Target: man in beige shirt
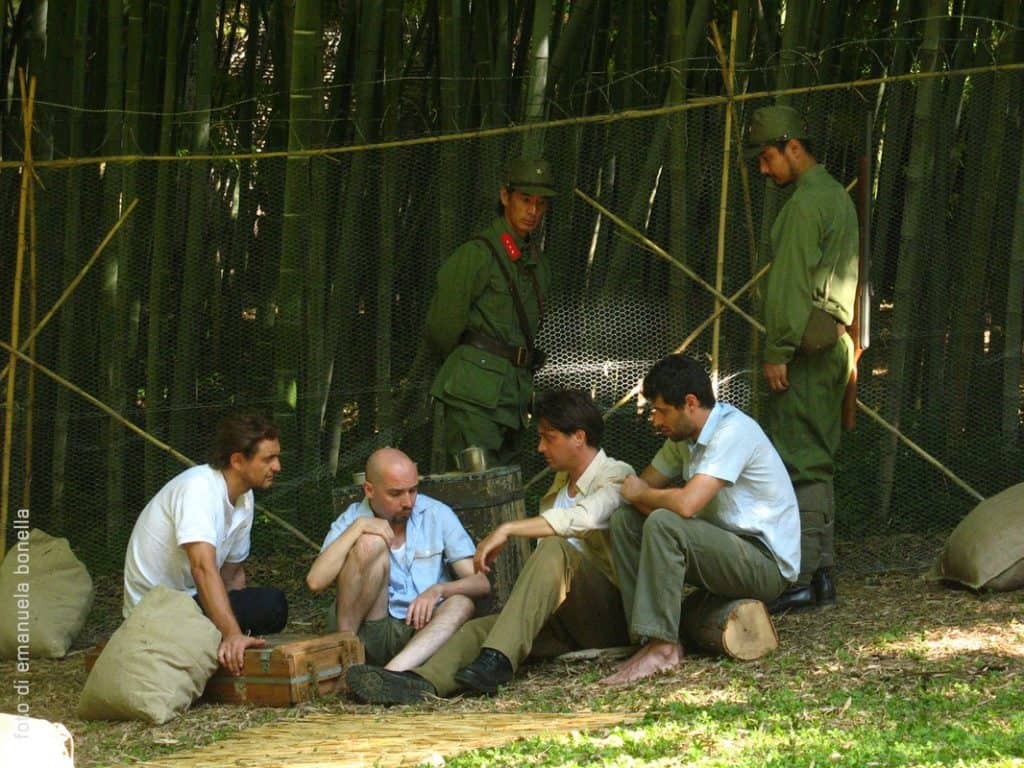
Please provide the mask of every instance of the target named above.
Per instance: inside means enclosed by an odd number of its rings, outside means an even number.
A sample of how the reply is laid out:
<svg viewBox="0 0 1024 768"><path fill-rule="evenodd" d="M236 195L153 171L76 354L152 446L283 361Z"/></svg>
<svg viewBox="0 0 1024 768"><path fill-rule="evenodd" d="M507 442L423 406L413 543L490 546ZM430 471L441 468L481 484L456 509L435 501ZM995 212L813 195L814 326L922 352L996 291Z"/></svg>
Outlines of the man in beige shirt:
<svg viewBox="0 0 1024 768"><path fill-rule="evenodd" d="M608 529L609 518L622 502L618 491L623 479L634 472L628 464L607 457L600 447L604 421L587 393L569 390L538 395L534 410L539 436L538 450L558 474L540 503L540 515L502 524L478 545L474 559L475 569L486 573L509 539L516 536L541 539L525 564L501 613L468 622L424 664L408 672L395 672L368 665L351 666L346 678L355 697L374 704L414 703L429 695L448 696L461 689L473 693L490 694L509 681L526 658L548 658L581 648L611 647L629 644L629 634L611 562Z"/></svg>

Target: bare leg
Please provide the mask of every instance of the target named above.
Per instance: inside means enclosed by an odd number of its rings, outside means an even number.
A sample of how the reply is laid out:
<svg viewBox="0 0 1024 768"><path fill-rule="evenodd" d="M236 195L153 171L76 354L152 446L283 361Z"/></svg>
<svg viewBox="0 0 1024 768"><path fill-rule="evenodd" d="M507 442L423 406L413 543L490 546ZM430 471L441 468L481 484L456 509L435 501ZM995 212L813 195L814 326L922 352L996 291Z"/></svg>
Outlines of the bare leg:
<svg viewBox="0 0 1024 768"><path fill-rule="evenodd" d="M363 534L351 548L336 581L337 587L336 611L338 630L356 633L365 619L375 620L384 618L387 614L388 584L390 561L387 543L379 536Z"/></svg>
<svg viewBox="0 0 1024 768"><path fill-rule="evenodd" d="M429 659L459 628L474 615L475 607L471 599L463 595L454 595L444 600L436 610L427 624L415 634L405 648L388 663L385 668L392 671L406 671L419 666Z"/></svg>
<svg viewBox="0 0 1024 768"><path fill-rule="evenodd" d="M616 685L634 682L671 669L679 665L683 656L682 646L678 643L661 640L651 640L635 654L619 666L615 673L605 678L601 682L607 685Z"/></svg>

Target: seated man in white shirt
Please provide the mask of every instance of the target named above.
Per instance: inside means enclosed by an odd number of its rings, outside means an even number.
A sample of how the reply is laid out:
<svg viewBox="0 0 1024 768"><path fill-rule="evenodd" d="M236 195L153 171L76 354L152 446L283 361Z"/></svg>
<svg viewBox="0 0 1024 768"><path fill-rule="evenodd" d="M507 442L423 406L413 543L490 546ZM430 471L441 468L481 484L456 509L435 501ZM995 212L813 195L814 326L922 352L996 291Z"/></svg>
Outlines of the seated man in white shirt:
<svg viewBox="0 0 1024 768"><path fill-rule="evenodd" d="M146 592L159 585L191 594L223 635L218 655L220 663L237 675L241 673L245 648L263 646L264 640L250 635L280 632L287 622L288 603L282 590L271 587L248 587L243 562L248 558L254 510L253 488L269 489L281 467L277 428L261 414L241 413L224 418L218 424L210 463L187 469L168 482L145 507L134 525L125 558L123 615L127 617Z"/></svg>
<svg viewBox="0 0 1024 768"><path fill-rule="evenodd" d="M337 585L336 615L337 630L356 632L365 646L367 659L395 670L410 669L431 656L475 611L474 599L488 595L491 586L485 573L474 573L472 557L476 548L451 507L418 492L418 467L402 451L386 447L373 453L367 461L363 500L353 504L334 521L306 578L307 586L316 593Z"/></svg>
<svg viewBox="0 0 1024 768"><path fill-rule="evenodd" d="M690 584L722 596L771 601L798 577L800 558L800 520L795 493L782 460L758 424L733 406L715 401L709 377L699 362L684 355L671 355L658 362L645 377L642 391L651 406L653 425L667 440L640 477L626 477L620 493L631 505L617 509L610 522L614 561L632 634L649 641L603 682L613 684L632 682L680 665L684 651L678 639L684 584ZM682 488L668 486L678 478L686 481Z"/></svg>
<svg viewBox="0 0 1024 768"><path fill-rule="evenodd" d="M355 697L374 704L414 703L430 695L449 696L461 689L476 694L494 694L499 686L508 683L526 658L548 658L579 649L613 647L628 644L629 635L609 549L608 520L621 503L619 484L634 471L628 464L608 457L600 446L604 428L602 415L585 391L568 390L545 393L536 398L533 411L539 435L538 450L557 474L540 504L540 515L503 523L478 545L474 561L476 569L486 572L512 536L541 540L524 565L501 613L469 621L425 663L407 672L397 672L369 665L352 665L345 676Z"/></svg>

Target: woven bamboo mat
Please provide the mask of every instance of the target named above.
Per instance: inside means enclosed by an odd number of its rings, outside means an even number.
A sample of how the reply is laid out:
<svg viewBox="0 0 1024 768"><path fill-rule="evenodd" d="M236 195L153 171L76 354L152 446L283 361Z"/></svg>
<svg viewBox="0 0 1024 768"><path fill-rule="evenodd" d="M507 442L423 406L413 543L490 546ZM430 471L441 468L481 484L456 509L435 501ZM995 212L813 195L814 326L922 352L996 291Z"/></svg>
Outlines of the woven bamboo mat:
<svg viewBox="0 0 1024 768"><path fill-rule="evenodd" d="M282 721L249 729L227 739L201 748L138 764L153 768L343 768L363 766L397 766L414 765L430 760L440 762L436 756L451 756L470 749L496 746L523 738L610 727L640 719L641 715L634 713L590 713L568 714L526 713L405 713L390 715L344 715L312 714L299 720Z"/></svg>

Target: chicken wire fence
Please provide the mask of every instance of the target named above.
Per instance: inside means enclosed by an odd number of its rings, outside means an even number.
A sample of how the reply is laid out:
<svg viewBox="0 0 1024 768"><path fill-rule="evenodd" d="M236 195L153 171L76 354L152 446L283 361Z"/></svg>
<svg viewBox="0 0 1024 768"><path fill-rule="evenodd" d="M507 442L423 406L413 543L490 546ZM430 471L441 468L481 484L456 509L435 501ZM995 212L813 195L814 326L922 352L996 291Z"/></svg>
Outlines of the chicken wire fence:
<svg viewBox="0 0 1024 768"><path fill-rule="evenodd" d="M507 158L540 149L553 167L559 190L540 233L555 283L538 341L549 359L535 377L537 388L584 387L609 414L604 447L641 470L659 447L635 396L613 409L658 358L677 349L716 309L716 298L679 268L681 264L731 297L768 262L768 229L787 192L762 179L734 141L754 109L773 102L768 96L735 101L725 176L726 103L716 99L677 108L416 143L286 156L116 160L35 169L35 301L22 300L21 340L76 276L133 198L140 202L30 349L30 356L185 456L201 462L215 419L228 407L249 406L277 414L283 426L283 473L257 500L319 543L332 517L331 489L348 483L374 448L396 444L427 468L430 450L430 381L438 363L424 344L423 323L439 262L495 216L501 168ZM860 157L870 157L870 344L860 361L860 398L934 458L931 464L888 429L862 414L855 430L844 435L836 481L838 565L846 574L924 566L975 500L935 463L986 497L1022 479L1020 318L1022 258L1020 70L927 80L903 79L794 93L787 100L806 115L815 155L842 184L856 182ZM20 360L13 410L10 508L29 508L33 525L65 537L94 571L119 570L131 526L146 500L183 465L73 391ZM720 316L715 372L718 397L757 416L761 393L758 331L727 308ZM262 515L255 526L254 554L292 551L295 538ZM532 435L521 459L530 512L547 484ZM2 187L5 241L17 241L18 186L8 178ZM707 325L686 349L712 367L714 325ZM922 92L929 81L939 90L931 114L924 114ZM756 286L735 301L757 318ZM602 214L578 190L629 224L630 230ZM666 252L676 264L638 240L637 232ZM3 294L12 297L14 275L7 274Z"/></svg>

